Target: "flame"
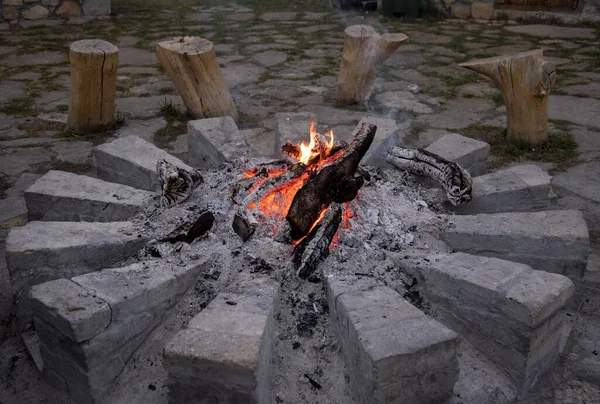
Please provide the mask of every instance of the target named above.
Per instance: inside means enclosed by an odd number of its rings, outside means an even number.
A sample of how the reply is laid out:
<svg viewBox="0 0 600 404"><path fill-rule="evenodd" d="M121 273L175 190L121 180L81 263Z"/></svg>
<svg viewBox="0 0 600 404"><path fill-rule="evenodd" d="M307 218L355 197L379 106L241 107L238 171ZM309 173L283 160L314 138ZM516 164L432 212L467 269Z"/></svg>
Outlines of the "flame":
<svg viewBox="0 0 600 404"><path fill-rule="evenodd" d="M314 121L311 121L309 133L310 135L310 141L307 145L304 141L300 145L301 155L299 159L299 162L307 166L311 160L319 156L323 157L328 155L334 144L334 135L332 130L328 133L324 135L321 135L316 131ZM330 138L328 142L324 143L322 139L324 137Z"/></svg>

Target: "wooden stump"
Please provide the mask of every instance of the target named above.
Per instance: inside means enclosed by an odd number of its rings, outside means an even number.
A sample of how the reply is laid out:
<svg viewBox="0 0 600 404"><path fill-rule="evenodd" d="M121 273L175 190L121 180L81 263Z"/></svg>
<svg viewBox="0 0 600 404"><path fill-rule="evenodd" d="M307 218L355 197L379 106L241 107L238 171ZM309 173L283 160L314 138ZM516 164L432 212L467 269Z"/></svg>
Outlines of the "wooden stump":
<svg viewBox="0 0 600 404"><path fill-rule="evenodd" d="M212 42L200 37L183 37L159 43L156 49L156 54L158 59L171 78L190 113L195 118L206 118L226 116L230 116L236 121L238 117L238 113L217 61Z"/></svg>
<svg viewBox="0 0 600 404"><path fill-rule="evenodd" d="M550 90L556 80L556 72L554 66L543 60L543 50L534 50L513 55L503 56L471 61L459 65L491 78L502 91L507 110L507 139L513 143L529 147L535 147L545 143L548 137L548 98Z"/></svg>
<svg viewBox="0 0 600 404"><path fill-rule="evenodd" d="M110 43L102 40L81 40L73 43L70 47L70 74L71 80L69 109L68 114L68 129L75 133L97 133L112 129L115 125L115 110L116 82L118 63L118 48Z"/></svg>
<svg viewBox="0 0 600 404"><path fill-rule="evenodd" d="M368 100L371 94L374 80L377 72L382 65L391 55L408 37L401 33L394 33L379 35L373 27L365 25L354 25L345 29L344 47L338 80L338 97L341 102L360 102Z"/></svg>

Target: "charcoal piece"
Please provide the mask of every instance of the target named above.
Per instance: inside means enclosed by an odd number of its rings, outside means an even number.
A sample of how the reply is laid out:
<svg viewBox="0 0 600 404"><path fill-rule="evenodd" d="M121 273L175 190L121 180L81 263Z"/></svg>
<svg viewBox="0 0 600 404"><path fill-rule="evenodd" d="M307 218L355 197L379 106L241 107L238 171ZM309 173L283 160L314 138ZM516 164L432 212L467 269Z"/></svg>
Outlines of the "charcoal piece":
<svg viewBox="0 0 600 404"><path fill-rule="evenodd" d="M235 232L244 242L247 241L254 232L257 224L255 220L251 220L246 214L245 215L243 211L240 207L236 213L233 220L232 227Z"/></svg>
<svg viewBox="0 0 600 404"><path fill-rule="evenodd" d="M203 235L211 229L215 219L214 215L209 210L202 210L198 215L197 219L193 222L189 221L181 225L168 235L160 240L158 241L171 243L182 242L191 243L199 237Z"/></svg>

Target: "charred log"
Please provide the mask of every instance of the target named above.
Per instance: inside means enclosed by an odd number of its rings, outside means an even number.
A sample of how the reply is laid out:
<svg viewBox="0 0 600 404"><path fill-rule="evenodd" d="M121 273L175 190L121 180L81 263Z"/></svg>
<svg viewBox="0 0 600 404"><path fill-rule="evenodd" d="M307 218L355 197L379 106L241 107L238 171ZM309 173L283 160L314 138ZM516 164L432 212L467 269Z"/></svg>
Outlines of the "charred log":
<svg viewBox="0 0 600 404"><path fill-rule="evenodd" d="M254 232L256 228L257 224L255 220L244 213L243 209L241 207L236 213L232 225L233 229L243 241L247 241Z"/></svg>
<svg viewBox="0 0 600 404"><path fill-rule="evenodd" d="M446 192L448 200L455 206L471 201L472 197L472 180L470 174L458 164L447 160L433 153L420 149L396 147L392 147L389 151L385 158L387 162L399 168L407 171L413 174L426 176L431 178L438 182Z"/></svg>
<svg viewBox="0 0 600 404"><path fill-rule="evenodd" d="M281 185L303 174L305 167L300 164L293 166L287 171L280 175L269 178L257 187L249 194L242 201L241 205L247 207L250 203L255 202L268 190L279 187Z"/></svg>
<svg viewBox="0 0 600 404"><path fill-rule="evenodd" d="M193 172L189 172L174 165L164 159L157 161L156 167L161 189L161 195L160 204L164 207L170 207L179 204L187 199L195 186L203 182L203 178L197 171Z"/></svg>
<svg viewBox="0 0 600 404"><path fill-rule="evenodd" d="M296 264L297 274L301 279L307 279L315 270L320 262L328 256L329 252L329 247L338 229L342 219L342 206L337 203L331 203L328 207L325 215L321 221L315 227L302 242L297 245L294 252L294 263Z"/></svg>
<svg viewBox="0 0 600 404"><path fill-rule="evenodd" d="M323 207L328 205L332 202L343 203L354 199L364 180L356 173L359 163L371 145L377 129L376 125L363 124L351 143L344 151L341 157L334 161L325 165L310 178L296 194L286 217L291 226L291 237L296 240L305 236L319 216Z"/></svg>

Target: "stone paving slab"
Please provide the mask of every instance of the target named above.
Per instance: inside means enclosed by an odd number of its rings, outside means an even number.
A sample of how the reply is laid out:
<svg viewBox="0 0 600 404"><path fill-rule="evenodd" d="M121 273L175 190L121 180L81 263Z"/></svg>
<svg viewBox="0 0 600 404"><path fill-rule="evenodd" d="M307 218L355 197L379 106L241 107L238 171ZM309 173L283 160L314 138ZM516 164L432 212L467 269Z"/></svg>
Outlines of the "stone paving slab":
<svg viewBox="0 0 600 404"><path fill-rule="evenodd" d="M163 366L168 370L169 402L222 403L269 403L269 384L271 376L271 352L276 308L279 297L279 286L273 281L265 278L240 283L218 294L208 307L191 320L187 329L181 331L165 345Z"/></svg>
<svg viewBox="0 0 600 404"><path fill-rule="evenodd" d="M589 253L589 236L587 227L581 212L576 210L557 210L537 212L519 212L454 216L447 218L452 224L440 234L441 239L452 248L464 252L500 258L523 263L531 266L535 269L567 275L575 284L578 291L580 286Z"/></svg>
<svg viewBox="0 0 600 404"><path fill-rule="evenodd" d="M546 25L539 24L535 25L529 25L507 26L503 28L506 30L515 33L547 38L586 39L591 39L595 38L594 30L593 28L575 27L560 27L552 25Z"/></svg>
<svg viewBox="0 0 600 404"><path fill-rule="evenodd" d="M188 122L188 140L189 164L197 168L217 168L222 162L230 161L246 152L246 143L237 126L232 118L228 116L224 117L195 120Z"/></svg>
<svg viewBox="0 0 600 404"><path fill-rule="evenodd" d="M522 392L530 389L558 358L571 329L566 317L565 305L573 296L573 284L569 279L561 275L534 270L526 265L504 260L460 253L450 254L428 255L426 259L407 261L397 255L394 260L419 280L419 290L432 306L439 320L465 337L478 349L510 375Z"/></svg>
<svg viewBox="0 0 600 404"><path fill-rule="evenodd" d="M160 187L155 165L161 158L181 168L193 173L194 169L175 157L150 143L136 136L129 136L117 139L112 142L103 144L94 149L94 153L98 177L102 180L131 186L140 189L152 191L158 191Z"/></svg>
<svg viewBox="0 0 600 404"><path fill-rule="evenodd" d="M78 175L66 172L51 170L27 189L24 194L25 200L29 214L29 220L105 222L120 221L128 219L146 207L153 205L154 193L140 190L124 185L107 182L87 176Z"/></svg>
<svg viewBox="0 0 600 404"><path fill-rule="evenodd" d="M478 140L462 136L458 134L452 133L446 135L426 148L425 150L438 155L450 161L455 162L468 171L474 177L485 174L487 170L486 167L486 161L489 155L490 147L488 143Z"/></svg>
<svg viewBox="0 0 600 404"><path fill-rule="evenodd" d="M529 164L516 166L473 178L473 199L468 203L454 207L448 204L449 208L459 213L466 214L512 212L543 210L556 205L556 197L550 185L551 176L537 165Z"/></svg>
<svg viewBox="0 0 600 404"><path fill-rule="evenodd" d="M130 358L152 331L160 324L167 314L194 281L204 266L203 260L184 267L159 261L146 261L120 268L108 269L76 277L71 280L62 279L39 285L32 290L32 296L35 325L40 341L40 349L44 363L44 379L56 389L66 392L78 403L97 403L110 389L112 382L121 372Z"/></svg>
<svg viewBox="0 0 600 404"><path fill-rule="evenodd" d="M460 340L457 334L431 318L409 303L389 287L375 284L373 280L365 280L351 276L327 275L326 281L329 306L337 329L342 351L350 376L350 383L357 403L389 403L440 402L452 395L453 388L458 376L458 366L456 355Z"/></svg>
<svg viewBox="0 0 600 404"><path fill-rule="evenodd" d="M583 126L587 126L596 128L600 128L600 115L596 112L600 110L600 100L589 98L561 95L550 95L548 106L548 117L552 120L562 120L574 123Z"/></svg>

